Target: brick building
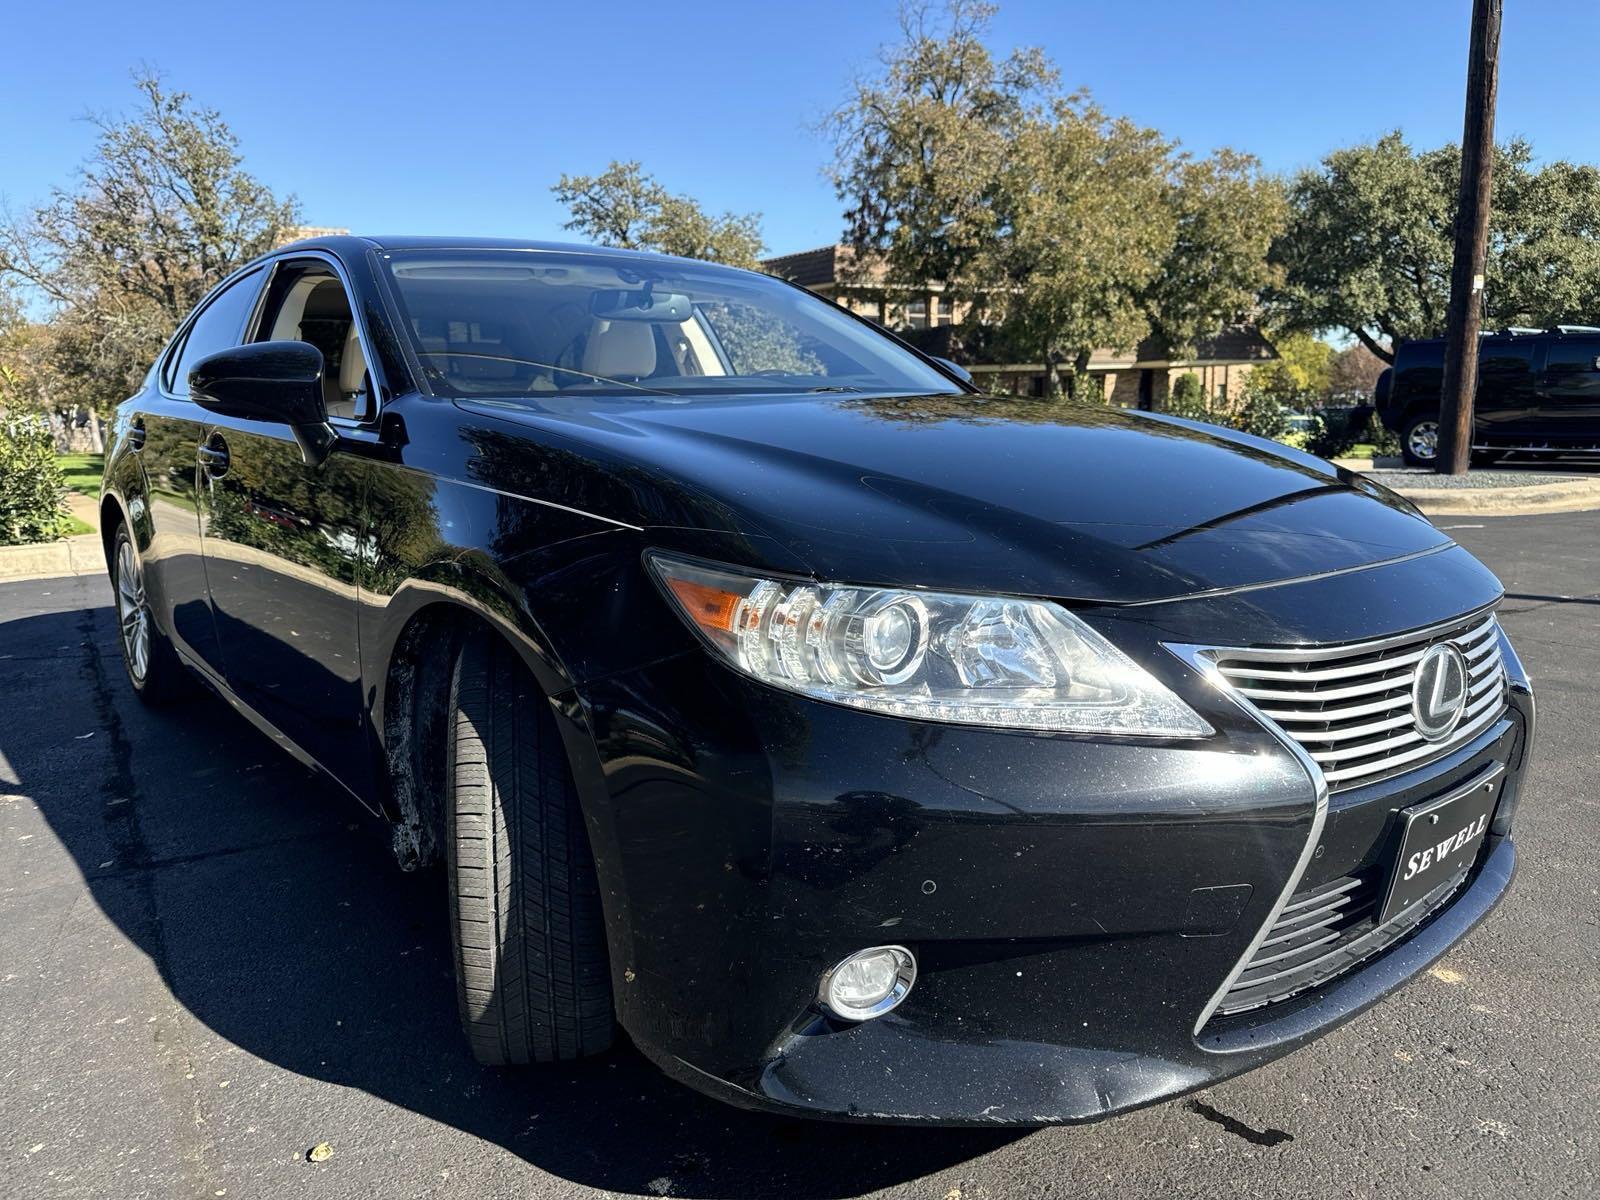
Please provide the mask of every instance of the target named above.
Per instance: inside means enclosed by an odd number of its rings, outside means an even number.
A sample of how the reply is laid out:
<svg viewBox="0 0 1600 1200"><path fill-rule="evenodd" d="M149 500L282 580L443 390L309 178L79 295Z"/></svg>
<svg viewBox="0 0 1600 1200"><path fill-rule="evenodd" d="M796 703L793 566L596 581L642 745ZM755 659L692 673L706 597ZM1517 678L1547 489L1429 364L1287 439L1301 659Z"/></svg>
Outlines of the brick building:
<svg viewBox="0 0 1600 1200"><path fill-rule="evenodd" d="M949 300L938 282L913 290L888 288L873 278L875 272L852 271L852 250L847 246L833 245L763 260L764 270L799 284L887 327L928 353L951 359L966 367L986 391L1043 396L1046 382L1044 363L1004 361L986 346L982 330L962 329L963 307ZM1221 407L1238 398L1245 379L1256 364L1278 357L1276 351L1253 323L1225 327L1182 354L1174 354L1156 338L1146 338L1131 353L1098 350L1090 357L1089 370L1111 403L1125 407L1158 408L1176 377L1191 371L1199 377L1209 403Z"/></svg>

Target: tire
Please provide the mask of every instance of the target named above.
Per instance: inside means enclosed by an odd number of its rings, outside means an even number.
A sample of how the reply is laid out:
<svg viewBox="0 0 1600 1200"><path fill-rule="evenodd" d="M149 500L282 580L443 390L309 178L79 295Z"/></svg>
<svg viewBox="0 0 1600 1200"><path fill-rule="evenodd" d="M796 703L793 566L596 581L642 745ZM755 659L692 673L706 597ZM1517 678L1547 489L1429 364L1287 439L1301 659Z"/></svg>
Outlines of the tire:
<svg viewBox="0 0 1600 1200"><path fill-rule="evenodd" d="M537 682L498 637L483 629L464 638L452 677L446 753L446 856L459 1011L475 1059L488 1066L564 1061L601 1053L611 1045L614 1021L608 958L595 868L578 800L555 725Z"/></svg>
<svg viewBox="0 0 1600 1200"><path fill-rule="evenodd" d="M1407 465L1415 467L1433 467L1437 460L1439 424L1437 414L1422 413L1413 416L1407 420L1400 433L1403 460Z"/></svg>
<svg viewBox="0 0 1600 1200"><path fill-rule="evenodd" d="M135 694L145 704L155 706L171 703L193 695L196 682L178 656L170 641L157 626L145 589L142 563L127 523L120 523L114 535L110 571L119 627L119 643L126 675Z"/></svg>

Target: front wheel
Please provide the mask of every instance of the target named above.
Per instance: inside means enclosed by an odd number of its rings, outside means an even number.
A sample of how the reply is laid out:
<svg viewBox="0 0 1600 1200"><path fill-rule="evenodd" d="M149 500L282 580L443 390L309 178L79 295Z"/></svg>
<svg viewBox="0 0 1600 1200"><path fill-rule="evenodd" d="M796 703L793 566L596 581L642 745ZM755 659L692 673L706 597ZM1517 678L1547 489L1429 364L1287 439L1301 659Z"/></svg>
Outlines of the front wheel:
<svg viewBox="0 0 1600 1200"><path fill-rule="evenodd" d="M460 1016L475 1058L486 1066L561 1061L599 1054L611 1045L614 1023L608 958L595 868L578 800L552 715L535 680L505 643L485 629L465 638L452 677L446 768L447 869Z"/></svg>
<svg viewBox="0 0 1600 1200"><path fill-rule="evenodd" d="M1419 415L1408 421L1401 433L1402 456L1406 464L1415 467L1433 467L1437 461L1439 436L1439 422L1437 416Z"/></svg>

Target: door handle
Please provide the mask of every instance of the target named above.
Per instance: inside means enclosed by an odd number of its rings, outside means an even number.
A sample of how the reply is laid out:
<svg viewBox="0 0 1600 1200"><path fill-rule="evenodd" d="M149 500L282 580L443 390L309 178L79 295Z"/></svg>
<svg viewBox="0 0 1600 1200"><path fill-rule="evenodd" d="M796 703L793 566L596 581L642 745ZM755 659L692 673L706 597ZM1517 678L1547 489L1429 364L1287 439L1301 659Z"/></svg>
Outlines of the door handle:
<svg viewBox="0 0 1600 1200"><path fill-rule="evenodd" d="M199 459L206 473L212 479L220 478L226 474L230 465L230 456L225 439L219 434L214 434L199 447Z"/></svg>
<svg viewBox="0 0 1600 1200"><path fill-rule="evenodd" d="M128 429L126 439L131 450L136 452L142 450L145 444L147 435L144 423L142 418L135 418Z"/></svg>

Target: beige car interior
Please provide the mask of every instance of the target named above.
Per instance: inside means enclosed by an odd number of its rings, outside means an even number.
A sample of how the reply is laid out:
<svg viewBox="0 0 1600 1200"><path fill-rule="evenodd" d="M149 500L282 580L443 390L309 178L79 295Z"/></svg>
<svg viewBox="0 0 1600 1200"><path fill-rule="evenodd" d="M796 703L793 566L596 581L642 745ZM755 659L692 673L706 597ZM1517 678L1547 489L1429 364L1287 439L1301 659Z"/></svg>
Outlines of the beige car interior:
<svg viewBox="0 0 1600 1200"><path fill-rule="evenodd" d="M329 416L358 420L367 416L369 385L366 363L345 290L335 275L309 271L289 286L269 333L270 340L292 340L309 342L323 352L326 368L323 378L324 401Z"/></svg>

